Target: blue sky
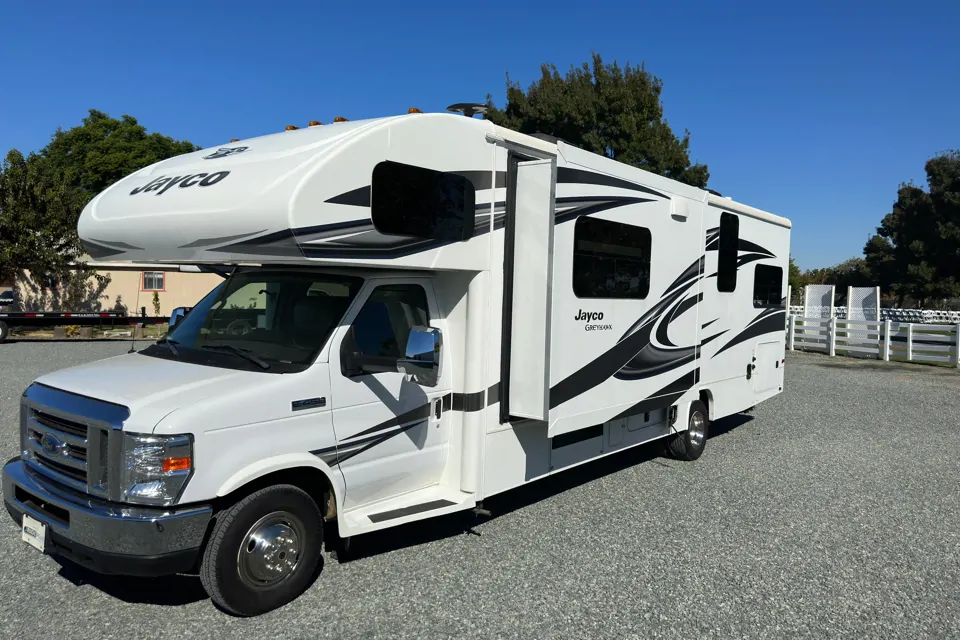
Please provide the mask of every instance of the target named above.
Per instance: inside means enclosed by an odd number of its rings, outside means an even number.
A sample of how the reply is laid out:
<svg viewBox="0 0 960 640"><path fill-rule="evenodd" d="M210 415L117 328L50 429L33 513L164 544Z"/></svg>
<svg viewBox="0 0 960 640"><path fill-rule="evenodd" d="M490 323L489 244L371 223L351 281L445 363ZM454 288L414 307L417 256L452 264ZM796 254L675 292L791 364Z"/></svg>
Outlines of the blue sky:
<svg viewBox="0 0 960 640"><path fill-rule="evenodd" d="M13 146L25 152L43 147L56 127L75 127L90 108L134 116L149 129L207 146L342 115L352 119L405 112L410 105L435 112L456 101L483 101L488 92L502 105L506 72L525 86L539 74L539 63L552 62L562 70L586 60L594 49L610 61L641 63L664 81L665 116L676 132L692 131L692 159L709 164L712 189L794 220L792 252L801 268L826 266L860 254L864 242L893 203L900 181L924 182L923 163L937 152L960 145L960 1L904 2L615 2L487 3L371 2L46 2L0 0L0 59L4 60L0 97L0 154Z"/></svg>

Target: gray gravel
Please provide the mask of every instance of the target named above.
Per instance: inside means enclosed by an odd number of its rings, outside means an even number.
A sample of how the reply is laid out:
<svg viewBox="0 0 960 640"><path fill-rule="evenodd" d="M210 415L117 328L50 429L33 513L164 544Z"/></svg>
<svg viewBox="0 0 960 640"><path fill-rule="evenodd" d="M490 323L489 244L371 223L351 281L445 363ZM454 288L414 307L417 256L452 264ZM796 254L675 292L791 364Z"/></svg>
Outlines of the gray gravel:
<svg viewBox="0 0 960 640"><path fill-rule="evenodd" d="M692 464L660 458L656 447L644 447L487 501L497 517L485 521L457 515L356 539L353 559L342 563L329 554L322 574L310 591L290 606L255 619L233 619L214 609L194 577L150 580L103 578L41 556L21 542L16 527L6 518L0 525L0 637L207 638L516 637L520 638L945 637L960 635L960 478L960 374L942 369L790 354L785 394L758 407L753 417L739 416L717 422L703 458ZM0 453L15 456L17 399L32 378L45 371L126 351L128 343L16 343L0 346Z"/></svg>

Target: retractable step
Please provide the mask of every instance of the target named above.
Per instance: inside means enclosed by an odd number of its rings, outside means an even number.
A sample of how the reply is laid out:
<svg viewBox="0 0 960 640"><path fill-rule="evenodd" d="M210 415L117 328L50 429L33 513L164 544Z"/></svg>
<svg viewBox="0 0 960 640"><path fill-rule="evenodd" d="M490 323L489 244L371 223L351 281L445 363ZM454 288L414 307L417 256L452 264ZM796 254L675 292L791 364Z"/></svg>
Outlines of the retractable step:
<svg viewBox="0 0 960 640"><path fill-rule="evenodd" d="M341 532L349 535L356 535L405 523L472 508L476 505L475 495L435 485L426 488L345 512L341 514L345 530Z"/></svg>

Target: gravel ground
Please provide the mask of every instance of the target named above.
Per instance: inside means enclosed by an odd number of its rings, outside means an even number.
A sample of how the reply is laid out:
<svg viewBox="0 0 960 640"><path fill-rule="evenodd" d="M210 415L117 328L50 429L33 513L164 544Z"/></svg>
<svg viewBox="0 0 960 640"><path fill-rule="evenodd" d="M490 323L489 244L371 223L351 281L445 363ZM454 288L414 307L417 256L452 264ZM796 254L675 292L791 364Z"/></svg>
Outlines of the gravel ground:
<svg viewBox="0 0 960 640"><path fill-rule="evenodd" d="M494 519L454 516L356 539L353 559L342 563L329 554L322 574L309 592L291 605L255 619L234 619L217 611L191 576L152 580L102 578L36 553L21 541L12 521L0 522L0 637L73 637L78 631L100 638L267 638L468 637L569 638L851 637L914 638L960 636L960 483L957 460L960 456L960 373L943 369L791 353L787 363L786 392L747 415L718 421L703 458L692 464L660 458L656 447L643 447L487 501ZM0 346L0 454L15 456L17 400L30 379L46 371L127 351L128 343L18 343Z"/></svg>

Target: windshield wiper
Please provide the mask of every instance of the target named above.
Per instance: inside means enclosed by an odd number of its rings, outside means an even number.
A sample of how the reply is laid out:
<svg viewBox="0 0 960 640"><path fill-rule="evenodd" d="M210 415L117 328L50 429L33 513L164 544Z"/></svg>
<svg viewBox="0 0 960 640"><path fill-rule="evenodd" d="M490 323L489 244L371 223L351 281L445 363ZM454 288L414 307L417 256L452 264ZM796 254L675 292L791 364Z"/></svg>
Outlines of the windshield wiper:
<svg viewBox="0 0 960 640"><path fill-rule="evenodd" d="M179 357L179 351L176 346L179 342L167 338L163 338L159 340L158 339L157 344L162 344L168 347L168 349L172 352L174 356Z"/></svg>
<svg viewBox="0 0 960 640"><path fill-rule="evenodd" d="M247 350L239 348L233 345L223 344L225 345L201 345L201 349L218 350L223 350L228 351L246 359L254 363L264 370L267 370L271 368L270 364L256 356Z"/></svg>

